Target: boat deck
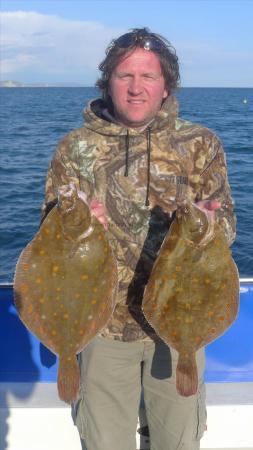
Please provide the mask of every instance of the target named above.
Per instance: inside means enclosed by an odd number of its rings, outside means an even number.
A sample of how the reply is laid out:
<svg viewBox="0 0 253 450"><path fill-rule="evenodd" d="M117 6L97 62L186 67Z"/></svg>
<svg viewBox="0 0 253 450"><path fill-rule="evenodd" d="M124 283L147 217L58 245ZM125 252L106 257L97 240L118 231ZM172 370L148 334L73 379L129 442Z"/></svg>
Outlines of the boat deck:
<svg viewBox="0 0 253 450"><path fill-rule="evenodd" d="M77 431L73 424L69 407L59 400L56 387L57 365L56 357L43 346L33 335L29 333L20 321L13 306L12 285L0 286L0 332L1 336L0 361L0 450L82 450ZM252 429L253 419L253 279L240 281L240 311L236 321L224 335L206 348L206 370L205 377L207 389L207 411L208 415L207 430L201 442L201 449L210 450L253 450L253 433ZM138 450L149 450L148 438L139 434L137 425L136 441ZM145 427L144 411L140 410L142 427Z"/></svg>

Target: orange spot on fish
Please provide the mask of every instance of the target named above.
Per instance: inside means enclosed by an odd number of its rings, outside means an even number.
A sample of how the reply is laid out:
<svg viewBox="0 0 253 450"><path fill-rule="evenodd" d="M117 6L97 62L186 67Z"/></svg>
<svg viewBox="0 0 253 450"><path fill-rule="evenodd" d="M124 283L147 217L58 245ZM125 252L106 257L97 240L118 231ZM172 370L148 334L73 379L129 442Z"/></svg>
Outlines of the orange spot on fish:
<svg viewBox="0 0 253 450"><path fill-rule="evenodd" d="M57 335L57 332L54 330L53 329L51 333L53 336Z"/></svg>
<svg viewBox="0 0 253 450"><path fill-rule="evenodd" d="M48 228L44 228L44 232L47 236L49 233L49 229Z"/></svg>
<svg viewBox="0 0 253 450"><path fill-rule="evenodd" d="M45 255L45 250L41 249L39 252L39 253L41 256Z"/></svg>
<svg viewBox="0 0 253 450"><path fill-rule="evenodd" d="M207 278L203 281L205 281L205 284L210 284L211 280L208 278Z"/></svg>
<svg viewBox="0 0 253 450"><path fill-rule="evenodd" d="M25 294L26 293L28 292L28 285L24 284L21 284L20 289L21 293Z"/></svg>
<svg viewBox="0 0 253 450"><path fill-rule="evenodd" d="M59 288L58 286L56 289L57 292L60 292L61 290L60 286Z"/></svg>
<svg viewBox="0 0 253 450"><path fill-rule="evenodd" d="M105 311L106 307L106 303L104 301L101 305L101 310L104 311Z"/></svg>
<svg viewBox="0 0 253 450"><path fill-rule="evenodd" d="M95 287L94 289L93 287L93 292L97 292L98 289Z"/></svg>
<svg viewBox="0 0 253 450"><path fill-rule="evenodd" d="M80 298L81 294L80 293L76 293L75 296L76 299Z"/></svg>
<svg viewBox="0 0 253 450"><path fill-rule="evenodd" d="M182 266L176 266L175 268L176 272L180 272L182 268L180 267Z"/></svg>
<svg viewBox="0 0 253 450"><path fill-rule="evenodd" d="M84 334L84 330L80 329L82 330L79 330L79 334L82 335Z"/></svg>
<svg viewBox="0 0 253 450"><path fill-rule="evenodd" d="M53 273L57 273L59 270L59 266L58 265L54 265L52 269L52 270Z"/></svg>
<svg viewBox="0 0 253 450"><path fill-rule="evenodd" d="M190 310L191 309L191 305L188 303L186 303L185 306L186 309Z"/></svg>
<svg viewBox="0 0 253 450"><path fill-rule="evenodd" d="M82 276L81 274L81 280L87 280L89 278L87 274L83 274Z"/></svg>
<svg viewBox="0 0 253 450"><path fill-rule="evenodd" d="M45 301L45 299L43 298L39 298L39 301L42 305Z"/></svg>
<svg viewBox="0 0 253 450"><path fill-rule="evenodd" d="M213 311L209 311L208 314L209 317L211 317L215 314L214 313Z"/></svg>
<svg viewBox="0 0 253 450"><path fill-rule="evenodd" d="M224 316L222 316L218 317L219 320L222 321L225 319Z"/></svg>
<svg viewBox="0 0 253 450"><path fill-rule="evenodd" d="M100 234L98 237L98 240L102 240L103 238L102 234L101 236Z"/></svg>
<svg viewBox="0 0 253 450"><path fill-rule="evenodd" d="M37 284L41 284L42 282L42 278L41 277L37 277L35 280L35 281Z"/></svg>
<svg viewBox="0 0 253 450"><path fill-rule="evenodd" d="M23 270L28 271L29 267L30 266L26 263L22 263L24 264L22 266Z"/></svg>
<svg viewBox="0 0 253 450"><path fill-rule="evenodd" d="M172 330L172 336L176 337L178 333L177 332L176 330Z"/></svg>
<svg viewBox="0 0 253 450"><path fill-rule="evenodd" d="M63 316L64 319L68 319L69 317L69 316L66 312Z"/></svg>
<svg viewBox="0 0 253 450"><path fill-rule="evenodd" d="M62 236L58 233L59 234L55 234L57 235L55 236L58 241L61 237Z"/></svg>
<svg viewBox="0 0 253 450"><path fill-rule="evenodd" d="M33 306L34 305L30 304L28 306L28 311L30 314L33 310Z"/></svg>
<svg viewBox="0 0 253 450"><path fill-rule="evenodd" d="M97 302L96 298L95 300L94 298L91 302L91 304L96 304Z"/></svg>

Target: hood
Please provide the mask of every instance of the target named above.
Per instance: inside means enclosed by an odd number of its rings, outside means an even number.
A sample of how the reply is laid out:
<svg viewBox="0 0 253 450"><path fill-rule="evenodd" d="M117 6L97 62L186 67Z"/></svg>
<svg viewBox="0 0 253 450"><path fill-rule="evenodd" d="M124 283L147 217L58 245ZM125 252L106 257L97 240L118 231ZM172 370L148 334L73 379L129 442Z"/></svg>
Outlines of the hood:
<svg viewBox="0 0 253 450"><path fill-rule="evenodd" d="M90 102L84 112L85 128L92 130L92 131L105 136L125 136L125 171L124 175L128 177L129 159L129 136L145 135L147 143L147 182L145 206L149 206L150 174L151 148L151 134L154 134L165 129L169 129L174 130L178 112L178 102L174 96L169 96L164 102L161 108L150 123L142 130L126 127L116 122L114 118L108 110L107 105L101 98Z"/></svg>
<svg viewBox="0 0 253 450"><path fill-rule="evenodd" d="M103 135L114 136L127 135L125 134L137 135L145 133L145 128L143 131L133 128L129 128L118 123L115 120L108 111L106 103L101 98L90 102L84 111L85 127ZM161 109L157 113L152 121L149 125L150 130L153 133L166 129L175 129L175 124L178 114L178 103L176 98L171 95L164 102Z"/></svg>

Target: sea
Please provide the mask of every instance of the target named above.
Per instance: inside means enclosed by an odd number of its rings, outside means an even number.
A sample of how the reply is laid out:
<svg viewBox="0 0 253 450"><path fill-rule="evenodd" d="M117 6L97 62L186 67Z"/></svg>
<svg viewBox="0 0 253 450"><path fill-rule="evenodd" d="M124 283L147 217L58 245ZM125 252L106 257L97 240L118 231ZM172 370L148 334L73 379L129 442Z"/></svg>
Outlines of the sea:
<svg viewBox="0 0 253 450"><path fill-rule="evenodd" d="M89 100L96 98L99 94L95 88L83 87L51 87L49 88L1 88L0 121L1 125L0 134L0 214L1 218L0 229L0 283L9 283L13 281L16 262L21 251L33 237L39 227L41 205L43 201L45 177L51 157L59 140L72 129L82 126L83 120L82 111ZM253 277L253 207L252 203L253 195L253 88L183 88L176 93L180 106L180 117L204 125L216 132L222 141L226 153L229 179L235 204L235 210L237 217L237 238L232 247L232 254L238 266L240 277Z"/></svg>

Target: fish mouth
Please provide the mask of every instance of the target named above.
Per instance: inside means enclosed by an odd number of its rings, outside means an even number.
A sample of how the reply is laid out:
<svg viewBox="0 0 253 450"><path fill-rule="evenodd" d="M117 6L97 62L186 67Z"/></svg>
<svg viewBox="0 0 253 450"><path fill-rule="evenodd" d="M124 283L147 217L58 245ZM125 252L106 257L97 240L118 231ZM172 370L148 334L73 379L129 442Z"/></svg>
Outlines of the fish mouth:
<svg viewBox="0 0 253 450"><path fill-rule="evenodd" d="M74 208L73 199L65 198L60 198L58 202L58 206L61 211L63 215L67 215L71 213L72 212Z"/></svg>
<svg viewBox="0 0 253 450"><path fill-rule="evenodd" d="M75 191L76 193L76 188L73 182L69 184L60 186L58 189L58 195L61 196L66 197L70 197L72 196Z"/></svg>
<svg viewBox="0 0 253 450"><path fill-rule="evenodd" d="M203 226L199 226L201 227L197 226L199 227L189 228L189 231L194 234L199 232L200 233L202 232L203 228Z"/></svg>

